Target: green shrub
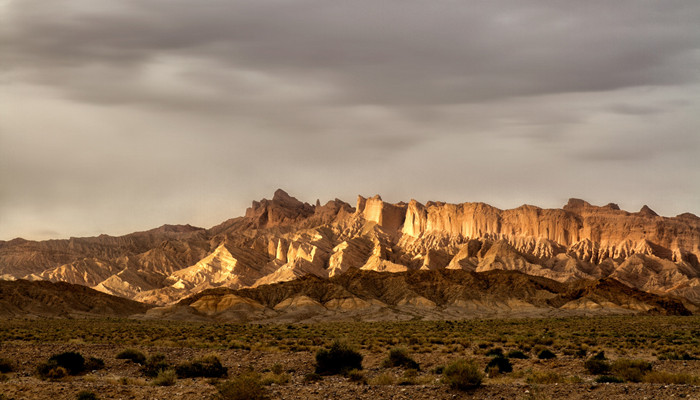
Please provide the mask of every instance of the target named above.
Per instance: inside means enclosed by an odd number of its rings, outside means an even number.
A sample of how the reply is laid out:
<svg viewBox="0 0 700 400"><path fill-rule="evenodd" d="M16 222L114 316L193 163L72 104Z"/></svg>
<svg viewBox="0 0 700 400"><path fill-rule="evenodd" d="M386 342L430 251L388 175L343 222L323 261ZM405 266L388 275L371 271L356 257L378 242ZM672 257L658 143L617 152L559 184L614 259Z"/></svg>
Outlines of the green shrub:
<svg viewBox="0 0 700 400"><path fill-rule="evenodd" d="M93 371L102 369L106 366L103 360L99 358L93 357L89 357L85 362L84 369L87 371Z"/></svg>
<svg viewBox="0 0 700 400"><path fill-rule="evenodd" d="M595 375L602 375L607 374L610 370L610 364L606 361L601 359L597 359L593 357L589 359L584 362L584 366L589 373Z"/></svg>
<svg viewBox="0 0 700 400"><path fill-rule="evenodd" d="M617 359L611 366L611 370L615 376L624 380L632 382L641 382L645 374L652 370L652 365L648 362L641 360Z"/></svg>
<svg viewBox="0 0 700 400"><path fill-rule="evenodd" d="M454 389L463 390L467 390L476 388L480 386L483 379L483 375L475 362L463 359L459 359L447 365L443 372L443 382Z"/></svg>
<svg viewBox="0 0 700 400"><path fill-rule="evenodd" d="M201 359L190 362L183 363L176 366L175 370L179 378L207 377L208 378L219 378L227 376L228 369L222 365L218 357L214 355L210 355Z"/></svg>
<svg viewBox="0 0 700 400"><path fill-rule="evenodd" d="M161 354L155 354L147 359L142 366L141 371L145 376L150 377L156 377L161 370L166 370L171 369L170 364L166 360L165 355Z"/></svg>
<svg viewBox="0 0 700 400"><path fill-rule="evenodd" d="M8 359L0 358L0 373L6 373L13 372L14 370L14 363L13 363L9 360Z"/></svg>
<svg viewBox="0 0 700 400"><path fill-rule="evenodd" d="M268 399L267 389L264 387L258 374L254 372L247 372L223 383L218 387L219 395L219 400L264 400Z"/></svg>
<svg viewBox="0 0 700 400"><path fill-rule="evenodd" d="M49 363L53 363L57 366L65 368L71 375L76 375L84 371L85 364L85 360L83 356L79 353L75 352L63 352L65 353L56 354L49 358Z"/></svg>
<svg viewBox="0 0 700 400"><path fill-rule="evenodd" d="M551 359L556 358L556 354L551 351L547 349L542 349L537 355L538 358L541 359Z"/></svg>
<svg viewBox="0 0 700 400"><path fill-rule="evenodd" d="M413 359L409 355L407 350L403 348L392 348L389 353L389 356L382 364L383 367L404 367L410 369L414 369L419 370L420 368L418 363Z"/></svg>
<svg viewBox="0 0 700 400"><path fill-rule="evenodd" d="M500 357L495 357L491 360L489 362L486 367L485 371L488 373L493 374L497 368L497 373L507 373L512 372L513 369L510 360L502 356L498 356Z"/></svg>
<svg viewBox="0 0 700 400"><path fill-rule="evenodd" d="M518 359L527 359L530 357L522 351L518 350L511 350L513 351L509 351L506 355L507 358Z"/></svg>
<svg viewBox="0 0 700 400"><path fill-rule="evenodd" d="M154 377L153 384L156 386L171 386L175 384L177 377L175 370L171 369L165 370L160 370L155 378Z"/></svg>
<svg viewBox="0 0 700 400"><path fill-rule="evenodd" d="M52 355L47 362L41 363L36 368L37 373L41 378L54 380L62 378L69 375L76 375L84 371L85 367L85 361L83 357L80 353L72 352L66 352Z"/></svg>
<svg viewBox="0 0 700 400"><path fill-rule="evenodd" d="M144 353L134 349L125 349L116 355L116 359L124 359L129 360L135 363L143 365L146 361L146 357Z"/></svg>
<svg viewBox="0 0 700 400"><path fill-rule="evenodd" d="M359 353L347 345L336 341L331 346L329 349L319 349L316 355L316 373L330 375L345 373L350 370L355 369L361 370L363 356Z"/></svg>
<svg viewBox="0 0 700 400"><path fill-rule="evenodd" d="M82 391L77 394L76 400L99 400L99 397L94 393L90 391Z"/></svg>

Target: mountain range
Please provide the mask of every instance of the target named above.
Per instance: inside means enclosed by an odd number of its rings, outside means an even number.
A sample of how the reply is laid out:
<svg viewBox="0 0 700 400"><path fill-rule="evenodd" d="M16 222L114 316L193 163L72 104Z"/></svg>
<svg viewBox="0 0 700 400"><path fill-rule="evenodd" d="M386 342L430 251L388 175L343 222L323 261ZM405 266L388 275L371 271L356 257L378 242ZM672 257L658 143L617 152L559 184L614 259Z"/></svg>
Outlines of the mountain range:
<svg viewBox="0 0 700 400"><path fill-rule="evenodd" d="M0 278L8 281L19 280L63 282L86 286L104 293L158 306L144 315L174 315L193 306L203 295L227 297L229 302L256 312L255 320L266 319L265 314L278 317L285 301L311 311L305 318L328 315L329 301L338 300L338 307L372 310L378 318L387 313L382 307L410 307L413 300L423 309L439 308L442 314L459 316L458 306L496 310L515 300L544 309L595 309L622 302L628 310L666 310L671 313L697 311L700 298L700 218L688 212L671 218L659 216L646 205L638 212L625 212L614 204L596 206L574 198L560 209L544 209L528 205L505 211L482 203L407 202L387 203L378 196L358 198L355 207L337 198L322 205L302 202L278 189L272 198L254 202L244 215L207 229L184 225L165 225L152 230L115 237L106 235L62 240L32 241L21 239L0 242ZM396 280L413 294L391 298L369 291L371 281L386 282ZM541 297L501 293L497 296L485 289L499 284L501 279L536 291L543 290ZM298 281L318 288L314 295L299 293L274 298L272 288L297 286ZM414 283L442 281L445 293L417 291ZM468 286L483 288L475 291L483 300L463 293ZM203 306L198 315L216 316L218 312ZM362 283L363 290L355 290L349 277ZM327 297L317 294L324 291L337 294Z"/></svg>

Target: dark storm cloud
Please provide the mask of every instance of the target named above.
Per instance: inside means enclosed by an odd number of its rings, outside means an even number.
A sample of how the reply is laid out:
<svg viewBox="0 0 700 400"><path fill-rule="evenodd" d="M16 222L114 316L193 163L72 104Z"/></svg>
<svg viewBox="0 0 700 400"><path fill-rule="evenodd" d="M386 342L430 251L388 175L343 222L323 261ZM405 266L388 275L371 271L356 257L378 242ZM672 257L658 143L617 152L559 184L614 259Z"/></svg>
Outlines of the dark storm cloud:
<svg viewBox="0 0 700 400"><path fill-rule="evenodd" d="M29 66L34 70L31 79L54 85L73 78L68 94L91 100L164 101L157 97L151 99L135 81L122 90L103 90L89 81L116 78L122 83L143 73L143 66L162 55L207 60L224 71L255 70L282 77L312 79L336 90L326 96L338 102L376 103L392 105L462 103L502 97L581 91L606 91L632 86L682 84L696 79L700 10L690 2L497 2L293 2L169 1L79 2L26 0L8 5L8 58L10 66ZM201 85L220 85L219 81L200 81L185 72L183 77ZM236 73L220 76L235 86ZM84 69L103 67L95 77Z"/></svg>
<svg viewBox="0 0 700 400"><path fill-rule="evenodd" d="M51 232L124 232L164 222L211 225L240 212L246 203L281 187L314 197L353 199L355 195L381 193L389 200L501 201L501 207L520 201L555 207L569 195L618 202L650 196L648 185L663 187L673 202L659 196L657 210L687 211L700 200L700 191L682 183L700 180L697 109L700 105L700 4L696 1L439 1L378 1L84 0L0 0L0 238Z"/></svg>

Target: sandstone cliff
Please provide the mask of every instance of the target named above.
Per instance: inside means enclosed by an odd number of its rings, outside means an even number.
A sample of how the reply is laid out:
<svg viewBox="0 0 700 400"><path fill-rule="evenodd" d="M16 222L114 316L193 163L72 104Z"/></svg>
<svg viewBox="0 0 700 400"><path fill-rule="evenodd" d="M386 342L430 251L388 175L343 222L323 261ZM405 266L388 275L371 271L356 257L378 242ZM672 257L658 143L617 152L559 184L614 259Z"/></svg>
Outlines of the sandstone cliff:
<svg viewBox="0 0 700 400"><path fill-rule="evenodd" d="M338 199L313 205L300 201L279 189L270 200L255 201L243 217L231 219L208 230L189 226L169 226L119 237L105 236L36 242L19 239L0 243L0 275L7 279L23 278L78 283L108 293L156 304L168 304L204 290L219 287L238 289L292 280L309 274L323 278L338 276L352 268L383 272L458 270L474 271L511 270L564 282L612 278L629 286L650 293L681 296L688 304L700 302L700 218L688 213L671 218L659 216L645 205L639 212L625 212L615 205L595 206L581 200L571 199L562 209L544 209L527 205L509 210L501 210L483 203L450 204L439 202L390 204L378 196L367 198L359 196L355 208Z"/></svg>

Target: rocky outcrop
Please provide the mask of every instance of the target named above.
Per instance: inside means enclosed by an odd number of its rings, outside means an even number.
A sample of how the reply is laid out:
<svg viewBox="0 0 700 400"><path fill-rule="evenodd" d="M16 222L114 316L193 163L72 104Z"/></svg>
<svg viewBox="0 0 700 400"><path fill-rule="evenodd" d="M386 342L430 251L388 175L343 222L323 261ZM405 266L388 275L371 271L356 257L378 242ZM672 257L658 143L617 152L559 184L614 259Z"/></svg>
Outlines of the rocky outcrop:
<svg viewBox="0 0 700 400"><path fill-rule="evenodd" d="M338 199L312 205L299 200L278 189L271 200L254 201L243 217L231 219L207 230L188 226L165 226L149 231L117 237L105 236L36 242L19 239L0 243L0 276L6 279L25 278L39 280L64 281L90 286L103 292L157 304L169 304L206 289L221 287L234 288L256 287L312 275L325 279L338 276L353 268L366 271L388 272L460 270L482 272L501 270L518 271L564 283L586 280L613 278L631 287L655 294L680 296L690 302L700 303L700 217L687 213L671 218L659 216L647 206L636 212L626 212L616 205L594 206L582 200L572 199L561 209L543 209L528 205L505 211L482 203L451 204L440 202L390 204L378 196L366 198L359 195L355 208Z"/></svg>
<svg viewBox="0 0 700 400"><path fill-rule="evenodd" d="M180 318L184 315L191 315L195 319L202 317L219 321L254 322L308 322L328 320L353 320L360 318L367 320L448 319L471 317L506 316L554 316L635 313L647 313L671 315L687 315L691 312L677 299L653 295L628 287L613 279L585 280L564 284L544 278L529 276L518 272L497 270L480 273L444 270L428 271L411 271L389 274L352 269L329 280L308 276L294 281L241 290L220 289L208 290L171 306L153 309L142 318Z"/></svg>

